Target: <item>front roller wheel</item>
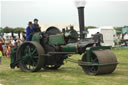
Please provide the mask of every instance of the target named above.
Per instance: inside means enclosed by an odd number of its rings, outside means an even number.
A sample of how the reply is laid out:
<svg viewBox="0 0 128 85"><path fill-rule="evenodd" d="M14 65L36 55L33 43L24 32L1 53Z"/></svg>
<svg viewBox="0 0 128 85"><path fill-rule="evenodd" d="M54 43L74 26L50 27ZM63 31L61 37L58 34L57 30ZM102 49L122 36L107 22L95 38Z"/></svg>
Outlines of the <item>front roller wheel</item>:
<svg viewBox="0 0 128 85"><path fill-rule="evenodd" d="M19 63L19 67L22 71L27 72L35 72L40 70L43 66L45 64L44 59L45 59L44 56L43 56L45 52L44 51L43 47L37 42L31 42L33 41L29 42L25 42L19 47L16 55L18 59L22 59Z"/></svg>
<svg viewBox="0 0 128 85"><path fill-rule="evenodd" d="M93 51L91 55L91 62L93 65L92 66L90 65L91 66L82 65L82 67L85 73L89 74L90 75L106 74L111 73L114 71L117 65L117 61L116 56L111 52L113 51L107 50L96 50L98 51ZM82 61L87 62L87 57L85 53L82 58Z"/></svg>

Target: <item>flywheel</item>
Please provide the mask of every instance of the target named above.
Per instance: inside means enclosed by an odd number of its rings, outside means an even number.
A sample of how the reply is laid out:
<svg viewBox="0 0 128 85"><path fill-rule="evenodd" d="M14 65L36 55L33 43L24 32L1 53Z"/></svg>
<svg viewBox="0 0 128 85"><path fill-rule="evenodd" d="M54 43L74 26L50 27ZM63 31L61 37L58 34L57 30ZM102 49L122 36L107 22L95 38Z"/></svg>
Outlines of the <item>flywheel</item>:
<svg viewBox="0 0 128 85"><path fill-rule="evenodd" d="M43 48L38 42L34 42L30 41L32 42L24 42L23 45L22 43L18 49L17 53L16 54L17 58L20 59L19 65L18 65L21 70L25 72L34 72L38 71L42 68L45 63L45 59L44 54L45 53Z"/></svg>

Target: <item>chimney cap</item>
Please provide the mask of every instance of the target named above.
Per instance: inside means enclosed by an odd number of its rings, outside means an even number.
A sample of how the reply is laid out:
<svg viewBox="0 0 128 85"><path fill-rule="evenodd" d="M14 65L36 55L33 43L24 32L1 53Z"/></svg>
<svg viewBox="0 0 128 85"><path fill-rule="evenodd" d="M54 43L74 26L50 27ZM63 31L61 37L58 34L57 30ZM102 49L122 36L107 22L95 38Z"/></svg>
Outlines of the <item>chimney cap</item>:
<svg viewBox="0 0 128 85"><path fill-rule="evenodd" d="M75 0L75 5L77 8L82 7L84 7L85 6L87 2L84 0Z"/></svg>

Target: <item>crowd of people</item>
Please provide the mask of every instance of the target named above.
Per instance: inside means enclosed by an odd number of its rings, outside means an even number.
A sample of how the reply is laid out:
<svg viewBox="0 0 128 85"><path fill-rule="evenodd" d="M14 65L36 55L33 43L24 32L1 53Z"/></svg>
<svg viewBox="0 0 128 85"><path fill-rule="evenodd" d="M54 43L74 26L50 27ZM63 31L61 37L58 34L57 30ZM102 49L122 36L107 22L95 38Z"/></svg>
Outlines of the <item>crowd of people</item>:
<svg viewBox="0 0 128 85"><path fill-rule="evenodd" d="M3 56L10 57L11 49L11 48L15 48L19 45L22 44L23 41L21 39L20 40L18 36L15 40L12 36L10 39L8 39L0 38L0 51L2 52Z"/></svg>
<svg viewBox="0 0 128 85"><path fill-rule="evenodd" d="M30 41L33 33L42 31L40 29L40 27L38 23L38 19L34 19L34 23L30 22L32 21L29 22L27 27L26 30L26 35L23 31L22 33L21 31L22 39L18 38L20 37L14 38L14 36L10 37L9 39L5 39L2 37L0 37L0 63L1 65L2 56L6 56L8 59L11 55L11 48L16 48L25 41Z"/></svg>

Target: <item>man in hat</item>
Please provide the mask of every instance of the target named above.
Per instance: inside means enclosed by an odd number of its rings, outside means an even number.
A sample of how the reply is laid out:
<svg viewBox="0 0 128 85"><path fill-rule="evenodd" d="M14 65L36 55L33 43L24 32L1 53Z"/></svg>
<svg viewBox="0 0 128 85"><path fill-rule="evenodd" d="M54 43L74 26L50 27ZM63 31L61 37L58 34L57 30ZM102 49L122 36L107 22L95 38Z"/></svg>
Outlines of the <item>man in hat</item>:
<svg viewBox="0 0 128 85"><path fill-rule="evenodd" d="M30 22L29 21L28 26L26 29L26 41L30 41L31 39L31 34L34 30L33 25L32 27L32 22Z"/></svg>
<svg viewBox="0 0 128 85"><path fill-rule="evenodd" d="M38 19L34 19L34 25L33 23L34 31L35 32L41 32L40 27L38 23Z"/></svg>

